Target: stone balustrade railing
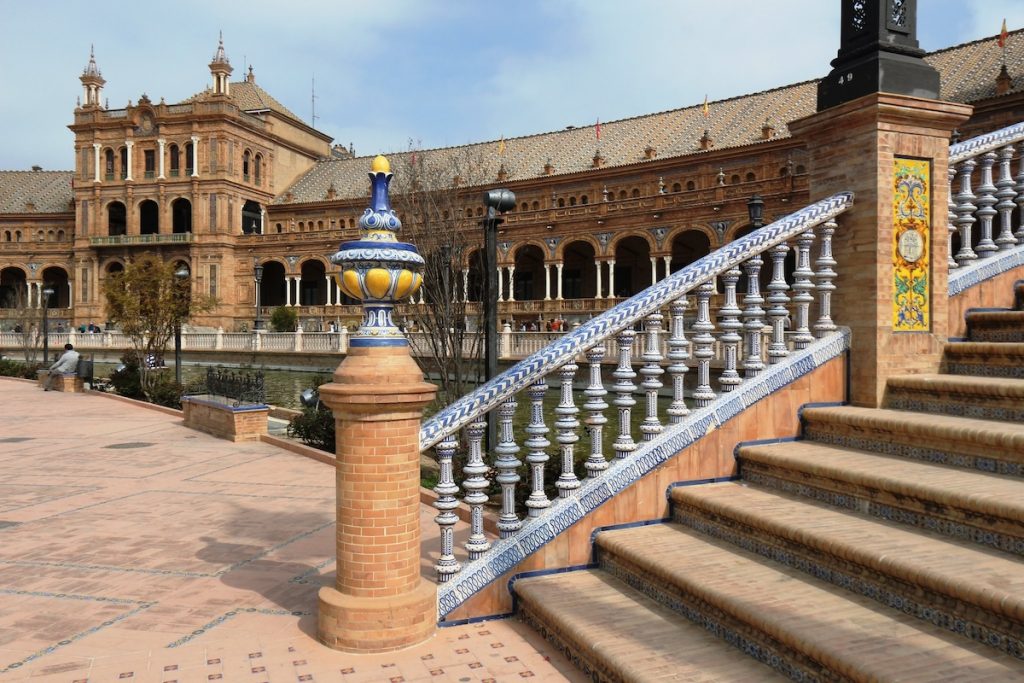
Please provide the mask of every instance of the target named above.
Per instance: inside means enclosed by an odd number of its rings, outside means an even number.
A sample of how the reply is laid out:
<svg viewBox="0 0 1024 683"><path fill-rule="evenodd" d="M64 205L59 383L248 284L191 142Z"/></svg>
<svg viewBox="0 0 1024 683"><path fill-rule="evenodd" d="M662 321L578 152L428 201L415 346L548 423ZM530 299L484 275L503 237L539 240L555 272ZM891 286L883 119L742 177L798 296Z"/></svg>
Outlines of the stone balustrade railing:
<svg viewBox="0 0 1024 683"><path fill-rule="evenodd" d="M949 166L950 198L948 207L951 281L958 280L953 269L969 267L976 262L991 259L1001 252L1007 252L1024 243L1024 222L1020 219L1024 211L1024 122L950 146ZM1019 172L1013 176L1014 161Z"/></svg>
<svg viewBox="0 0 1024 683"><path fill-rule="evenodd" d="M745 391L737 391L744 382L778 381L791 355L805 363L820 345L848 338L831 319L831 300L836 274L831 245L838 215L853 205L851 193L841 193L811 205L727 245L567 333L425 421L420 432L421 450L434 448L440 468L436 491L441 548L435 568L442 587L439 593L441 615L541 545L565 520L585 513L586 505L621 488L603 484L605 473L642 455L646 446L663 435L686 427L688 417L720 403L741 410ZM471 528L465 547L470 562L464 569L454 554L453 530L458 518L454 511L463 502L471 508ZM483 508L492 490L500 498L499 541L493 544L484 533ZM488 412L496 411L497 437L491 461L485 463L483 439ZM530 405L528 423L518 436L514 427L520 393ZM720 278L725 298L714 322L710 304ZM610 388L605 384L603 361L611 355L617 361ZM588 446L582 478L575 469L576 449ZM461 449L465 458L461 484L456 482L455 455ZM557 406L544 407L550 383L558 388ZM573 388L579 374L587 385L580 406ZM718 354L722 360L716 390L712 383L712 362ZM517 502L516 485L527 479L529 496ZM765 296L760 286L763 269L771 275ZM786 256L795 251L795 270L787 273ZM686 377L693 366L697 382L688 389ZM691 302L695 304L696 318L684 317ZM556 473L548 474L548 464L554 456ZM614 423L608 440L603 432L608 423ZM669 386L670 399L658 400ZM554 478L553 492L545 483ZM817 256L810 254L817 240ZM517 457L525 450L525 464ZM634 409L643 417L634 421ZM553 426L546 418L553 411Z"/></svg>

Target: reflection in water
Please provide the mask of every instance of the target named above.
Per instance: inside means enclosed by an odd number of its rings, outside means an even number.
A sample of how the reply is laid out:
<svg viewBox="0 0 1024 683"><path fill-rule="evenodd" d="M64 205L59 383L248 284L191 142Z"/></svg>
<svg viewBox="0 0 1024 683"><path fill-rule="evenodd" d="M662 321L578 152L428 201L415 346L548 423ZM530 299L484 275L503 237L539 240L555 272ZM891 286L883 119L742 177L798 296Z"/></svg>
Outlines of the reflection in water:
<svg viewBox="0 0 1024 683"><path fill-rule="evenodd" d="M297 409L302 409L298 397L302 390L330 381L334 368L324 368L305 371L264 369L267 398L268 403L275 406ZM204 380L206 375L206 366L200 366L183 364L183 381L186 385ZM107 377L120 363L96 361L94 372L96 377ZM229 371L254 372L260 368L243 369L228 368ZM173 368L169 368L167 372L173 372Z"/></svg>

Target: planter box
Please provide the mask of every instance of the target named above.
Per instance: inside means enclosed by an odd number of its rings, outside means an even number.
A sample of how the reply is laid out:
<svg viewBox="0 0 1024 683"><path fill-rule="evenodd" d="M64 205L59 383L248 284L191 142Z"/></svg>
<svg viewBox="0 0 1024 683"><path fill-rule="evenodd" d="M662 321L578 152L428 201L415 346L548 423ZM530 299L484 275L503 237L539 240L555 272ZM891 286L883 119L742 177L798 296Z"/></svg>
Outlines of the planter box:
<svg viewBox="0 0 1024 683"><path fill-rule="evenodd" d="M182 398L182 408L185 426L222 438L233 441L259 441L267 432L269 406L263 404L247 405L235 407L213 397L205 396L187 396Z"/></svg>

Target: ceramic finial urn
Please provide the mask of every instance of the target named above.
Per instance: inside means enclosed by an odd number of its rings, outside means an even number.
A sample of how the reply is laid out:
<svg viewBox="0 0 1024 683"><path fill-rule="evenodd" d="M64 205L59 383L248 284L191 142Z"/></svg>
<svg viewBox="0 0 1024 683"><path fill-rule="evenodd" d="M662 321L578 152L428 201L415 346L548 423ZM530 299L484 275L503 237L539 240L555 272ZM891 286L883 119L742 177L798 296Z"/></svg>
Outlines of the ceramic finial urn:
<svg viewBox="0 0 1024 683"><path fill-rule="evenodd" d="M369 176L372 186L370 206L359 220L360 236L358 240L342 243L330 260L341 268L338 283L343 292L351 297L363 302L363 324L351 339L350 346L399 346L408 344L405 337L394 323L392 313L395 304L415 293L421 285L424 260L413 245L397 241L396 233L401 227L401 222L391 207L388 192L392 176L388 160L383 156L378 156L373 160Z"/></svg>

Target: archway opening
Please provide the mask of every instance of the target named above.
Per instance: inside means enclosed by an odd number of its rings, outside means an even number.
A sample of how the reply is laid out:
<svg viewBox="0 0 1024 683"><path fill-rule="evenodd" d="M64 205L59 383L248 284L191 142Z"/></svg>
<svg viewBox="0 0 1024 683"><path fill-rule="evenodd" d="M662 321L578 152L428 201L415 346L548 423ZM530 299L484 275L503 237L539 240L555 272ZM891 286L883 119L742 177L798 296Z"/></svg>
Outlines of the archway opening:
<svg viewBox="0 0 1024 683"><path fill-rule="evenodd" d="M563 255L563 298L568 299L594 298L596 294L596 256L594 248L589 242L581 241L575 241L566 246Z"/></svg>
<svg viewBox="0 0 1024 683"><path fill-rule="evenodd" d="M49 297L49 308L65 309L70 308L69 276L66 270L61 267L53 266L47 268L42 271L42 281L45 287L47 286L53 289L54 293Z"/></svg>
<svg viewBox="0 0 1024 683"><path fill-rule="evenodd" d="M118 201L112 201L107 207L108 236L122 236L126 235L126 229L127 225L126 221L127 215L125 205Z"/></svg>
<svg viewBox="0 0 1024 683"><path fill-rule="evenodd" d="M190 200L183 198L177 198L172 203L172 228L174 233L192 233L192 206Z"/></svg>
<svg viewBox="0 0 1024 683"><path fill-rule="evenodd" d="M705 233L699 230L687 230L673 237L671 248L672 254L670 271L674 272L694 262L710 253L710 239Z"/></svg>
<svg viewBox="0 0 1024 683"><path fill-rule="evenodd" d="M0 308L10 309L17 308L24 308L27 304L27 278L25 272L19 267L7 267L0 270Z"/></svg>
<svg viewBox="0 0 1024 683"><path fill-rule="evenodd" d="M263 234L262 215L262 211L260 206L256 201L248 200L243 204L242 211L242 230L243 234Z"/></svg>
<svg viewBox="0 0 1024 683"><path fill-rule="evenodd" d="M145 200L139 204L139 218L140 234L145 235L159 234L159 208L157 203L152 200Z"/></svg>
<svg viewBox="0 0 1024 683"><path fill-rule="evenodd" d="M630 236L619 241L615 249L615 268L614 287L613 291L616 297L625 298L633 295L652 285L652 279L650 255L650 246L646 240L638 236Z"/></svg>
<svg viewBox="0 0 1024 683"><path fill-rule="evenodd" d="M286 301L285 286L285 267L277 261L270 261L263 264L263 271L260 283L260 300L261 306L272 307L284 305Z"/></svg>
<svg viewBox="0 0 1024 683"><path fill-rule="evenodd" d="M544 282L544 255L541 249L535 245L525 245L515 252L514 260L515 266L513 288L515 300L538 300L543 298L545 293Z"/></svg>
<svg viewBox="0 0 1024 683"><path fill-rule="evenodd" d="M306 306L322 306L327 304L327 292L326 269L321 261L313 259L303 262L301 266L301 276L299 290L299 305Z"/></svg>
<svg viewBox="0 0 1024 683"><path fill-rule="evenodd" d="M467 300L477 302L482 301L484 276L483 262L484 256L484 251L480 248L470 253L468 259L468 283L466 291L468 296Z"/></svg>

